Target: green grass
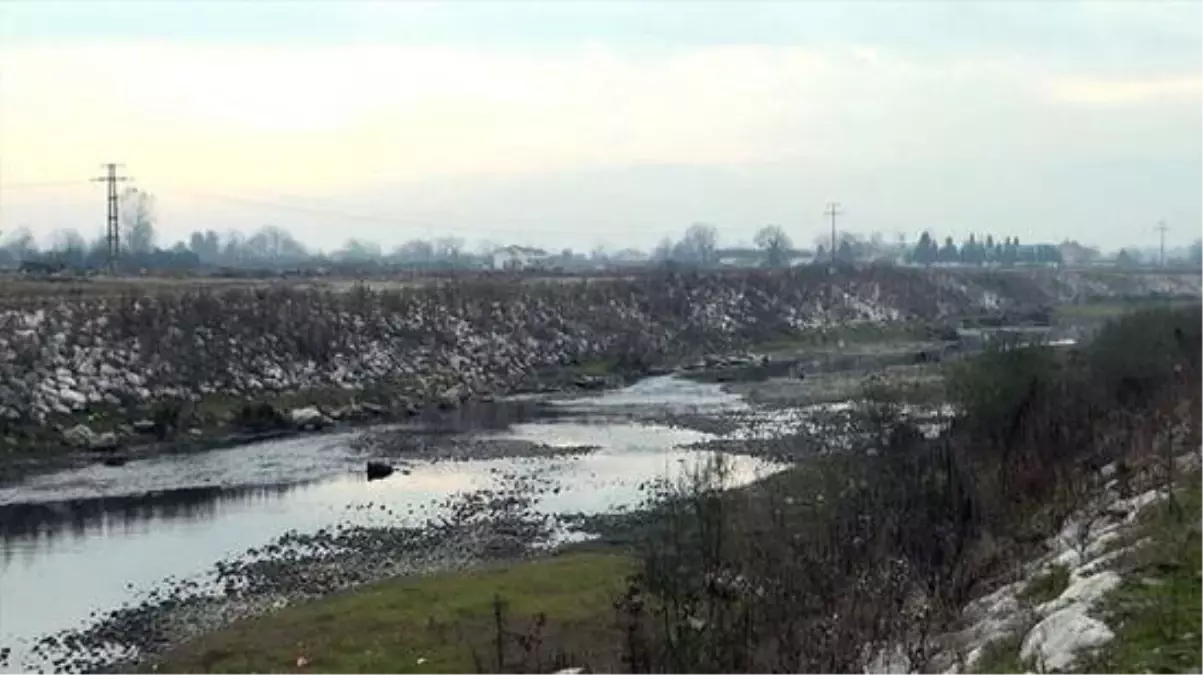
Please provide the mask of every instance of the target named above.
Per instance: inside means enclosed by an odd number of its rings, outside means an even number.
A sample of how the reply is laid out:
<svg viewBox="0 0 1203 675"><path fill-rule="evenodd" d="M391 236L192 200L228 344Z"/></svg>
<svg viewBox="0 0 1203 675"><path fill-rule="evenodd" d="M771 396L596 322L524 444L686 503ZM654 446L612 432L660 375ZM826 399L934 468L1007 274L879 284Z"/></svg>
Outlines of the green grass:
<svg viewBox="0 0 1203 675"><path fill-rule="evenodd" d="M1138 536L1149 537L1150 543L1129 556L1125 563L1124 583L1107 598L1101 617L1116 632L1116 637L1089 666L1089 672L1128 672L1167 673L1198 672L1203 664L1201 605L1203 601L1201 541L1200 533L1201 483L1197 474L1177 492L1179 509L1164 505L1154 509L1139 527Z"/></svg>
<svg viewBox="0 0 1203 675"><path fill-rule="evenodd" d="M477 672L479 663L488 672L496 672L496 624L493 613L496 596L504 602L507 630L528 633L536 615L545 614L543 664L552 664L552 646L574 656L572 665L616 667L621 636L616 631L613 604L634 568L633 560L619 555L580 553L506 566L383 582L350 592L296 605L260 618L246 620L169 652L157 663L159 672ZM515 644L506 648L509 667L531 667ZM298 656L309 661L298 668Z"/></svg>
<svg viewBox="0 0 1203 675"><path fill-rule="evenodd" d="M1030 672L1022 662L1019 657L1024 636L1027 631L1017 631L1016 633L999 638L989 643L983 648L982 655L972 669L974 673L1016 674Z"/></svg>
<svg viewBox="0 0 1203 675"><path fill-rule="evenodd" d="M1072 323L1076 321L1094 321L1118 318L1138 310L1157 307L1178 307L1189 306L1199 302L1186 300L1151 298L1149 299L1132 299L1110 300L1083 303L1079 304L1061 304L1055 307L1053 313L1055 323Z"/></svg>
<svg viewBox="0 0 1203 675"><path fill-rule="evenodd" d="M1049 570L1031 579L1018 595L1019 599L1031 605L1038 605L1053 600L1062 594L1069 585L1070 579L1070 571L1066 565L1055 565Z"/></svg>
<svg viewBox="0 0 1203 675"><path fill-rule="evenodd" d="M619 365L616 359L596 359L594 360L588 360L580 363L577 369L580 374L593 377L602 377L618 373Z"/></svg>

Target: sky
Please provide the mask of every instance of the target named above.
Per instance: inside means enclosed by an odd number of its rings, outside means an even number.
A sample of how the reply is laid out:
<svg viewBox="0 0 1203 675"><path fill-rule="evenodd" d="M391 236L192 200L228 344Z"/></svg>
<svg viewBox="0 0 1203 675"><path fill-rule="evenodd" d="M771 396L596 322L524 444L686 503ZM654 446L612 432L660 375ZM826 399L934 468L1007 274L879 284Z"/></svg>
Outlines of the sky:
<svg viewBox="0 0 1203 675"><path fill-rule="evenodd" d="M1167 222L1170 245L1199 238L1203 210L1203 2L892 1L566 2L377 2L149 0L141 2L0 1L0 231L27 225L45 243L67 227L92 237L104 230L104 187L86 181L106 162L121 162L138 187L155 195L161 244L198 229L247 231L268 224L288 228L308 244L331 251L352 236L394 245L415 237L458 236L469 241L577 248L650 246L698 221L716 225L723 245L745 244L765 224L778 224L802 246L829 231L822 212L828 200L842 204L840 227L864 235L1013 235L1027 241L1081 240L1107 247L1156 245L1158 220Z"/></svg>

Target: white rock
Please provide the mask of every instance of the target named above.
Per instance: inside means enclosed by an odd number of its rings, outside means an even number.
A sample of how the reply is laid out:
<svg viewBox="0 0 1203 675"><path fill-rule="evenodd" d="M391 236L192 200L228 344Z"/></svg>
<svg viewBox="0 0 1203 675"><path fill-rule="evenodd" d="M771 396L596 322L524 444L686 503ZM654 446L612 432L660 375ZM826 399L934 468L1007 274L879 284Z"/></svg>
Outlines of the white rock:
<svg viewBox="0 0 1203 675"><path fill-rule="evenodd" d="M1039 672L1062 672L1074 665L1079 653L1084 650L1100 646L1114 638L1114 633L1102 622L1088 616L1080 606L1071 606L1051 614L1036 625L1024 638L1020 652L1021 661L1034 664Z"/></svg>
<svg viewBox="0 0 1203 675"><path fill-rule="evenodd" d="M327 419L317 407L311 406L300 408L292 409L289 414L290 418L294 424L301 426L313 424L314 425L321 425L327 422Z"/></svg>
<svg viewBox="0 0 1203 675"><path fill-rule="evenodd" d="M69 444L76 447L92 447L95 443L97 439L97 434L84 424L80 424L63 431L63 439Z"/></svg>
<svg viewBox="0 0 1203 675"><path fill-rule="evenodd" d="M1073 580L1069 585L1058 597L1039 606L1036 611L1042 615L1049 615L1071 605L1086 609L1092 606L1105 595L1119 586L1122 578L1114 571L1108 570L1098 574Z"/></svg>

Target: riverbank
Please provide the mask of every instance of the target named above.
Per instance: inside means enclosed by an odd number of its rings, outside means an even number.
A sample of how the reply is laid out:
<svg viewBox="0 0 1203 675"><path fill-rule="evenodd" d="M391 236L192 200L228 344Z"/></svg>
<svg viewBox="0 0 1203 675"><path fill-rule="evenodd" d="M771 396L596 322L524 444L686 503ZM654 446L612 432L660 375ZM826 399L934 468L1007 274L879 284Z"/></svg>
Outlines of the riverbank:
<svg viewBox="0 0 1203 675"><path fill-rule="evenodd" d="M406 419L421 411L451 408L521 392L604 387L611 376L653 372L783 338L887 330L892 326L931 325L966 316L1023 317L1049 304L1138 294L1199 295L1198 279L1190 276L978 273L886 268L842 269L833 274L810 268L787 271L664 274L577 284L528 284L520 281L458 282L411 288L329 290L284 286L163 291L153 286L112 295L32 298L0 295L0 482L34 470L41 461L55 467L87 458L116 464L170 448L208 448L298 429L318 429L362 418L373 421Z"/></svg>
<svg viewBox="0 0 1203 675"><path fill-rule="evenodd" d="M1055 671L1164 667L1176 670L1198 669L1199 572L1187 550L1198 551L1199 369L1198 311L1182 315L1146 313L1109 328L1084 352L1060 362L1038 349L997 353L967 363L949 382L961 412L942 440L929 444L890 414L891 401L871 401L860 420L874 454L842 453L815 459L737 491L722 489L722 462L663 491L644 512L587 519L586 526L603 538L577 545L560 559L567 568L590 559L575 556L621 553L623 564L588 578L603 588L622 587L609 604L595 603L591 614L560 623L549 606L524 598L523 610L490 625L490 606L476 601L462 617L476 628L468 637L449 637L455 656L425 657L412 648L435 648L384 629L324 642L325 651L292 654L284 647L313 632L336 601L319 600L290 614L271 615L240 625L242 640L203 637L166 654L159 667L221 669L246 662L270 670L321 671L366 649L398 671L445 671L471 662L531 670L520 645L538 644L537 661L546 670L567 666L623 671L791 668L826 672L1037 667ZM455 583L444 577L438 581L400 580L357 597L360 602L421 592L424 583L450 584L453 604ZM479 654L491 644L481 632L492 625L505 653L499 663ZM368 616L387 627L391 610L383 599ZM267 661L255 661L256 635L268 635ZM1017 415L1026 434L1015 437L1001 421ZM1088 411L1097 405L1110 406L1105 426ZM987 644L1004 626L1016 639ZM519 565L506 572L520 578L536 568ZM1160 597L1171 609L1149 604ZM488 588L505 587L495 576ZM545 634L539 626L562 626Z"/></svg>
<svg viewBox="0 0 1203 675"><path fill-rule="evenodd" d="M461 573L443 573L421 578L387 581L316 602L294 606L267 617L239 624L179 648L155 663L155 672L386 672L390 673L547 672L588 662L598 673L621 670L621 631L614 618L613 601L626 589L628 576L638 569L634 558L606 553L578 553L553 556L529 562L487 566ZM520 645L519 636L534 638Z"/></svg>

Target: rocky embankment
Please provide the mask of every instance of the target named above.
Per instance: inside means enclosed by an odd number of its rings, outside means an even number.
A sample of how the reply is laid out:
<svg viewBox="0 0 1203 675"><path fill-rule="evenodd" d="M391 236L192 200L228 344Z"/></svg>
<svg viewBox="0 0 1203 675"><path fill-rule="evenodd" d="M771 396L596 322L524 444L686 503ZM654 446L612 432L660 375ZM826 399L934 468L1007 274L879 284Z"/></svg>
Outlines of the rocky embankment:
<svg viewBox="0 0 1203 675"><path fill-rule="evenodd" d="M400 290L339 292L286 287L163 292L112 297L17 299L0 311L0 458L19 450L69 446L97 449L201 435L203 426L250 429L319 428L338 418L379 418L432 405L447 407L520 389L536 371L603 358L623 369L639 369L670 360L723 351L783 333L849 323L931 320L966 314L1018 310L1067 301L1142 295L1199 295L1198 277L1034 272L956 272L886 268L837 271L809 267L790 271L651 275L634 279L557 284L454 283ZM326 393L330 406L294 405L288 411L258 404L299 392Z"/></svg>

